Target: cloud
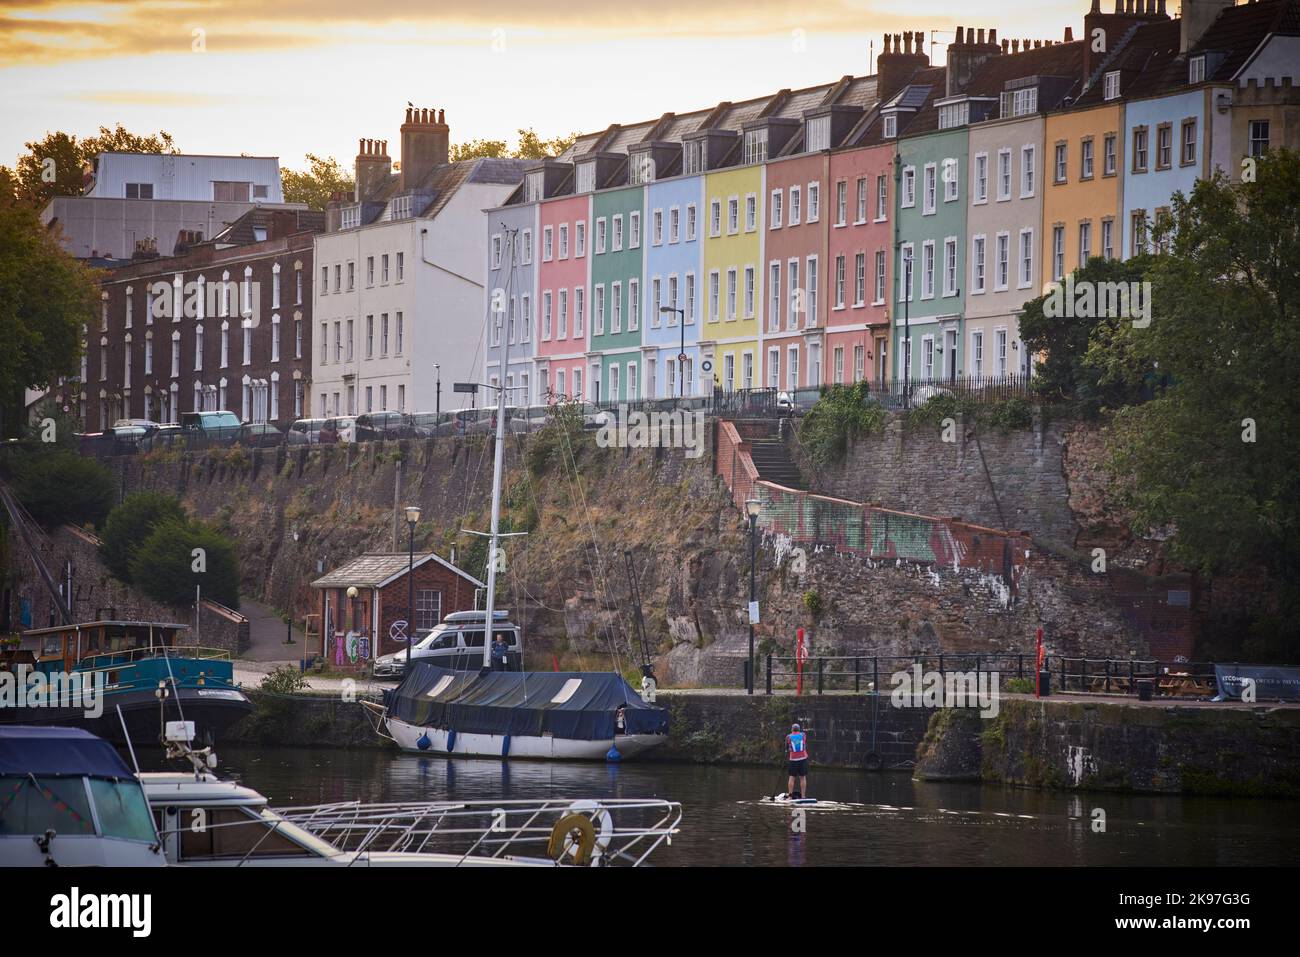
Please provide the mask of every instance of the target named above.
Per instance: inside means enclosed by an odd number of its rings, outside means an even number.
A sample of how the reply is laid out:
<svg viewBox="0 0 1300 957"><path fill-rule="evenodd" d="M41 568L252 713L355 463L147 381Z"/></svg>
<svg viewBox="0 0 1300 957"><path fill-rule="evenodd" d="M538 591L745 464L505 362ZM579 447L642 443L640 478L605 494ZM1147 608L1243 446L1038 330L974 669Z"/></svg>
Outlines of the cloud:
<svg viewBox="0 0 1300 957"><path fill-rule="evenodd" d="M644 38L769 36L797 29L808 31L862 31L868 21L878 29L920 28L906 3L874 4L871 11L853 0L828 0L815 6L789 0L713 0L705 6L694 0L659 0L652 9L639 10L601 0L501 0L490 9L428 4L428 0L389 0L368 6L349 0L225 0L218 2L171 0L0 0L0 65L189 52L193 29L204 29L208 52L262 52L312 46L381 42L388 44L438 44L486 43L497 29L511 42L584 43L611 36Z"/></svg>

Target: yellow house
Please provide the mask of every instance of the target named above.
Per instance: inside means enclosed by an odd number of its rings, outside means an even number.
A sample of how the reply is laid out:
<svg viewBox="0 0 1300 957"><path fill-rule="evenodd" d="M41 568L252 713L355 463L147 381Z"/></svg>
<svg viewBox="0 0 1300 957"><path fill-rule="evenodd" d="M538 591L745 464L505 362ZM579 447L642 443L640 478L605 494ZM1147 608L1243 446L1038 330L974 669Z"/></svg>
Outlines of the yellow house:
<svg viewBox="0 0 1300 957"><path fill-rule="evenodd" d="M1123 108L1119 103L1048 114L1045 125L1045 177L1046 187L1043 212L1043 287L1074 270L1095 255L1119 259L1123 254L1122 212L1124 163Z"/></svg>
<svg viewBox="0 0 1300 957"><path fill-rule="evenodd" d="M716 387L728 391L760 383L759 354L759 318L763 301L761 256L763 231L765 168L762 163L709 172L705 175L702 254L703 298L703 321L700 335L702 391L707 392L710 378Z"/></svg>

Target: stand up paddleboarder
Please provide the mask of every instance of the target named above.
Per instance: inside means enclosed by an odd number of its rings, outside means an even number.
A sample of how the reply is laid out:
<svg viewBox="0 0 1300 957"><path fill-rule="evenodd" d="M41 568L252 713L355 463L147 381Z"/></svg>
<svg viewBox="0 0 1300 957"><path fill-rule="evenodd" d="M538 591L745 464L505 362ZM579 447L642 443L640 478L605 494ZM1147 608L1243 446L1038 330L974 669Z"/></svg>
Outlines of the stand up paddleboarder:
<svg viewBox="0 0 1300 957"><path fill-rule="evenodd" d="M795 722L785 740L788 759L788 782L787 797L791 799L799 799L806 795L808 756L806 735L799 724Z"/></svg>

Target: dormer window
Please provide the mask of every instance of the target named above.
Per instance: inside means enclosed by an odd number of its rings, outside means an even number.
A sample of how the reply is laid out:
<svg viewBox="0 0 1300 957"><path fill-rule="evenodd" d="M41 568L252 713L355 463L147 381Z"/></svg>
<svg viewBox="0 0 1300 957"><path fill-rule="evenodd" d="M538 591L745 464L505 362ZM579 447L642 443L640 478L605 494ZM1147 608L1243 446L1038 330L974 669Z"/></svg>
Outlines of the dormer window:
<svg viewBox="0 0 1300 957"><path fill-rule="evenodd" d="M1025 116L1037 112L1037 87L1033 86L1001 93L1000 114L1002 118Z"/></svg>
<svg viewBox="0 0 1300 957"><path fill-rule="evenodd" d="M883 137L887 139L897 138L897 115L892 113L886 115L883 120Z"/></svg>
<svg viewBox="0 0 1300 957"><path fill-rule="evenodd" d="M831 117L827 115L813 118L807 121L806 128L806 152L817 152L831 148L830 136L831 130L830 125Z"/></svg>
<svg viewBox="0 0 1300 957"><path fill-rule="evenodd" d="M1112 100L1120 97L1120 71L1112 71L1105 74L1104 81L1103 96L1104 100Z"/></svg>
<svg viewBox="0 0 1300 957"><path fill-rule="evenodd" d="M357 228L360 224L360 205L352 205L341 210L340 228L344 229Z"/></svg>
<svg viewBox="0 0 1300 957"><path fill-rule="evenodd" d="M411 197L409 194L394 198L391 202L389 220L399 220L411 217Z"/></svg>
<svg viewBox="0 0 1300 957"><path fill-rule="evenodd" d="M1204 81L1206 77L1206 58L1204 54L1193 56L1189 61L1189 69L1188 80L1189 84L1196 84Z"/></svg>
<svg viewBox="0 0 1300 957"><path fill-rule="evenodd" d="M629 165L629 178L632 185L654 182L655 178L655 166L654 161L649 151L644 150L630 154Z"/></svg>
<svg viewBox="0 0 1300 957"><path fill-rule="evenodd" d="M765 162L767 158L768 138L768 133L766 129L748 130L744 135L744 164L749 165Z"/></svg>
<svg viewBox="0 0 1300 957"><path fill-rule="evenodd" d="M541 200L544 196L544 170L537 171L528 173L525 180L525 202L536 202Z"/></svg>
<svg viewBox="0 0 1300 957"><path fill-rule="evenodd" d="M939 108L939 129L945 129L953 128L965 125L969 122L969 101L944 105Z"/></svg>
<svg viewBox="0 0 1300 957"><path fill-rule="evenodd" d="M577 179L576 186L576 192L581 193L593 192L595 189L595 162L586 162L578 165L576 175Z"/></svg>
<svg viewBox="0 0 1300 957"><path fill-rule="evenodd" d="M683 170L685 174L697 174L704 171L704 142L699 140L683 143Z"/></svg>

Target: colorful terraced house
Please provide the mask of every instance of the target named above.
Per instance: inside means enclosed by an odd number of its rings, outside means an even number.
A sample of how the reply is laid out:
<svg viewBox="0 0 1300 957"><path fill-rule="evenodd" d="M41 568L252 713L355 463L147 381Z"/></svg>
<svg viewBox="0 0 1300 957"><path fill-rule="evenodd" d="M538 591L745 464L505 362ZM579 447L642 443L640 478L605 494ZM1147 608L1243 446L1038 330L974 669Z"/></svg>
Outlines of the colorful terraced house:
<svg viewBox="0 0 1300 957"><path fill-rule="evenodd" d="M1300 140L1292 73L1300 54L1300 0L1263 0L1234 6L1224 0L1185 0L1182 19L1169 19L1163 0L1121 0L1106 14L1094 0L1077 42L1067 28L1062 41L998 40L996 31L959 28L943 66L931 65L919 31L887 37L874 74L608 129L580 137L563 156L536 164L504 206L487 212L489 236L516 234L517 294L499 298L505 318L488 326L488 377L505 374L523 404L559 394L608 403L764 387L792 390L859 381L990 379L1032 372L1032 360L1020 343L1018 318L1024 304L1093 256L1121 257L1151 246L1152 226L1172 205L1172 197L1218 169L1239 178L1242 160ZM531 336L517 328L505 369L500 342L511 312L534 325ZM492 259L487 295L506 286ZM525 262L528 229L535 230L537 263Z"/></svg>

